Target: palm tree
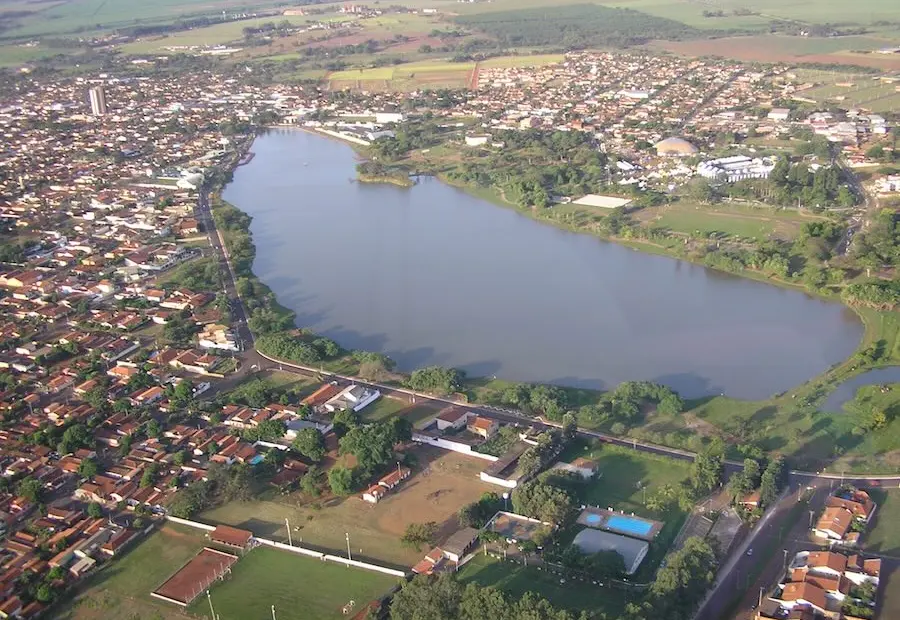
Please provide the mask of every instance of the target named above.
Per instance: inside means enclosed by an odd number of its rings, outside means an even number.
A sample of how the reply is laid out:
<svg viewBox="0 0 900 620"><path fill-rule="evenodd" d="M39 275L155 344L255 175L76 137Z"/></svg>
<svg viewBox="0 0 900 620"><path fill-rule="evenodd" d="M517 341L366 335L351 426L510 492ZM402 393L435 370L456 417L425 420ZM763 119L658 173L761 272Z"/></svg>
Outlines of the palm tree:
<svg viewBox="0 0 900 620"><path fill-rule="evenodd" d="M483 530L479 535L482 541L483 545L484 554L487 555L487 544L496 542L500 539L500 535L496 532L492 530Z"/></svg>

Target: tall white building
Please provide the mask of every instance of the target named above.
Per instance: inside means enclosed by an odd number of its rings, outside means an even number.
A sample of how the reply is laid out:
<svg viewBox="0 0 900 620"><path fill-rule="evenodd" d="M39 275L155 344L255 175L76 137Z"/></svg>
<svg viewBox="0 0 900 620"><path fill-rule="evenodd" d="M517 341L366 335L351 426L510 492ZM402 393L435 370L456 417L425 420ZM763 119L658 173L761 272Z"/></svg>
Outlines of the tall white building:
<svg viewBox="0 0 900 620"><path fill-rule="evenodd" d="M102 86L96 86L89 89L88 91L91 109L91 113L95 116L105 115L107 112L107 106L104 87Z"/></svg>

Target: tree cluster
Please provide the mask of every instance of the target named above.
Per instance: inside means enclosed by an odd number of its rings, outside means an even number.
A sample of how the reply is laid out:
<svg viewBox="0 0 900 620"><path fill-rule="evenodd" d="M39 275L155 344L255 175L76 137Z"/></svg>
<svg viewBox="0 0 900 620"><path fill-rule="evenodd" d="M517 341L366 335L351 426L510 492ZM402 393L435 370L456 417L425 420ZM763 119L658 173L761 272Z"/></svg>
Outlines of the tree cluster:
<svg viewBox="0 0 900 620"><path fill-rule="evenodd" d="M430 366L413 371L406 382L407 387L416 391L440 394L449 394L458 391L465 377L464 372L454 368L446 368L439 366Z"/></svg>
<svg viewBox="0 0 900 620"><path fill-rule="evenodd" d="M461 526L481 529L493 515L497 513L503 506L503 500L495 493L491 492L487 492L482 495L480 499L464 506L458 511L458 518Z"/></svg>
<svg viewBox="0 0 900 620"><path fill-rule="evenodd" d="M586 620L586 613L576 617L569 612L555 609L548 601L530 592L514 599L493 588L483 588L474 584L464 586L447 573L438 577L418 576L403 585L393 598L390 611L390 620L578 620Z"/></svg>
<svg viewBox="0 0 900 620"><path fill-rule="evenodd" d="M504 47L542 46L570 49L585 49L595 47L623 47L642 44L654 39L677 40L698 36L695 29L680 22L654 16L633 10L590 5L568 5L564 6L554 6L552 10L542 8L501 11L455 17L456 23L488 33Z"/></svg>

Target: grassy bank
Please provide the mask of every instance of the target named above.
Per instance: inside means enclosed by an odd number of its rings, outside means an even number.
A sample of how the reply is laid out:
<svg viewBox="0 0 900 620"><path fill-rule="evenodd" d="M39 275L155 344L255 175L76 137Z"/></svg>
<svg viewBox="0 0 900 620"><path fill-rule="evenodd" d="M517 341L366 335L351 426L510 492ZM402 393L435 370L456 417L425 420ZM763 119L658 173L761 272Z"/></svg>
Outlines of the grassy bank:
<svg viewBox="0 0 900 620"><path fill-rule="evenodd" d="M379 184L390 184L405 188L412 187L416 183L408 177L398 176L379 176L359 173L357 176L357 180L362 183Z"/></svg>

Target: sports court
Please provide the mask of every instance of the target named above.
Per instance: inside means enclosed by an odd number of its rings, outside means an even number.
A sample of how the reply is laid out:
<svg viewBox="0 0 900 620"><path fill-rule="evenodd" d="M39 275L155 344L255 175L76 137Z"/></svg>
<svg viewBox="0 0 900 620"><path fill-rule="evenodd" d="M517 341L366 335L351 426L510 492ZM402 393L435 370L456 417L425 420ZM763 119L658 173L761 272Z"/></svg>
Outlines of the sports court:
<svg viewBox="0 0 900 620"><path fill-rule="evenodd" d="M206 547L174 574L170 577L158 588L152 592L152 596L181 606L186 606L209 587L215 580L224 578L230 571L232 566L238 560L237 556Z"/></svg>
<svg viewBox="0 0 900 620"><path fill-rule="evenodd" d="M534 519L511 513L499 511L488 524L488 528L497 533L506 539L513 542L520 542L532 539L536 532L551 527L550 525Z"/></svg>

